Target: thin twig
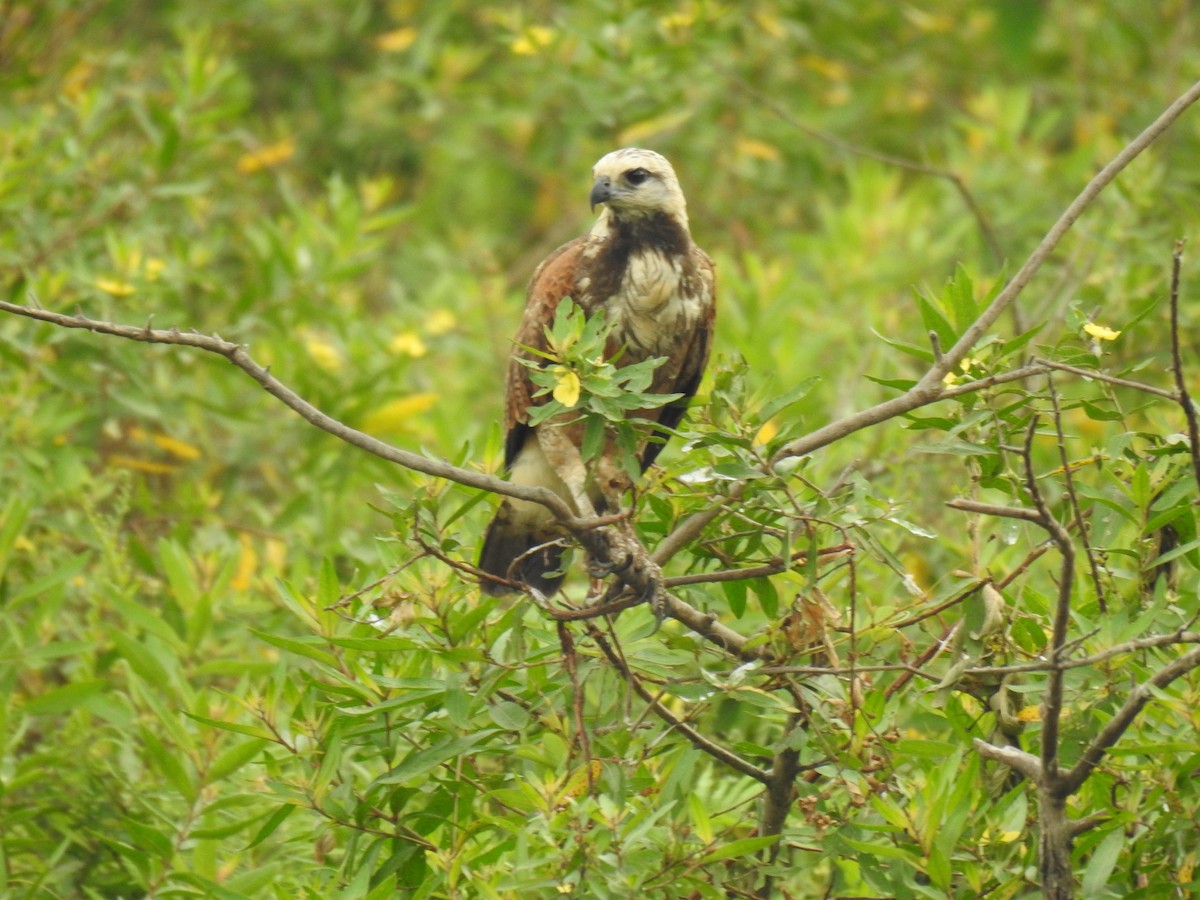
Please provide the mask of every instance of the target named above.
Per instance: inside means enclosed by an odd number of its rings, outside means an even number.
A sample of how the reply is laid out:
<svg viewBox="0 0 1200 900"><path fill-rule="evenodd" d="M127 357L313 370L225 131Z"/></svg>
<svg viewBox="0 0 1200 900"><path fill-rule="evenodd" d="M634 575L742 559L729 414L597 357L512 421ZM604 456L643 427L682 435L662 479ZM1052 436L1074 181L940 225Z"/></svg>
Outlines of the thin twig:
<svg viewBox="0 0 1200 900"><path fill-rule="evenodd" d="M1088 562L1096 593L1099 611L1103 614L1107 614L1107 603L1099 566L1089 540L1087 527L1075 488L1071 462L1066 447L1057 390L1052 376L1047 376L1047 385L1052 407L1057 447L1062 467L1064 487L1079 534L1079 538Z"/></svg>
<svg viewBox="0 0 1200 900"><path fill-rule="evenodd" d="M1063 671L1058 665L1063 653L1069 621L1074 569L1074 547L1068 532L1053 516L1038 486L1032 458L1032 443L1038 420L1035 414L1026 430L1023 455L1027 489L1042 518L1041 525L1049 534L1062 558L1058 595L1053 622L1050 657L1055 666L1050 672L1042 712L1043 725L1042 738L1042 768L1047 777L1054 778L1058 775L1058 738L1063 699Z"/></svg>
<svg viewBox="0 0 1200 900"><path fill-rule="evenodd" d="M1190 454L1197 485L1200 485L1200 425L1197 421L1197 413L1186 386L1180 346L1179 327L1179 302L1181 269L1184 240L1176 240L1174 249L1170 293L1170 325L1172 356L1172 367L1178 394L1178 401L1182 407L1186 418L1189 438Z"/></svg>
<svg viewBox="0 0 1200 900"><path fill-rule="evenodd" d="M756 566L711 572L702 572L664 578L664 585L668 587L706 583L744 580L774 575L797 568L807 562L809 551L797 551L792 553L788 562L778 559ZM843 543L835 546L819 548L816 553L821 559L838 558L855 553L852 544Z"/></svg>
<svg viewBox="0 0 1200 900"><path fill-rule="evenodd" d="M765 785L770 783L771 774L706 737L665 708L647 688L625 662L621 655L616 652L602 633L594 627L590 627L589 634L611 664L632 688L650 707L657 716L682 735L698 749L738 771Z"/></svg>
<svg viewBox="0 0 1200 900"><path fill-rule="evenodd" d="M979 578L970 582L954 595L945 601L932 608L898 622L888 624L887 627L894 629L899 629L912 626L933 617L962 602L983 586L988 583L987 579Z"/></svg>
<svg viewBox="0 0 1200 900"><path fill-rule="evenodd" d="M1019 748L1008 745L999 746L991 744L981 739L976 738L973 745L982 757L1003 763L1028 778L1031 782L1039 783L1042 772L1042 766L1037 757Z"/></svg>
<svg viewBox="0 0 1200 900"><path fill-rule="evenodd" d="M960 675L979 677L1002 677L1007 675L1022 674L1091 667L1116 657L1139 651L1177 645L1200 643L1200 631L1180 630L1169 634L1149 636L1117 644L1097 653L1071 660L1061 660L1057 663L1046 660L994 666L975 666L962 669ZM916 664L882 664L870 666L805 666L793 665L763 666L756 671L763 675L789 674L811 676L847 676L853 673L876 673L899 672L927 678L932 681L939 681L939 676L925 671Z"/></svg>
<svg viewBox="0 0 1200 900"><path fill-rule="evenodd" d="M1074 374L1081 377L1135 390L1164 398L1175 402L1179 402L1179 396L1174 392L1151 385L1067 364L1038 357L1033 361L1039 366Z"/></svg>
<svg viewBox="0 0 1200 900"><path fill-rule="evenodd" d="M326 414L302 398L252 359L243 345L202 334L124 325L91 319L81 314L69 315L0 301L0 310L67 328L81 329L140 342L188 346L221 356L248 375L270 394L311 424L350 444L386 460L418 472L494 493L539 503L549 508L569 527L584 528L588 523L577 520L568 504L554 492L544 488L530 488L401 449L348 426Z"/></svg>
<svg viewBox="0 0 1200 900"><path fill-rule="evenodd" d="M985 666L971 667L962 671L964 675L989 677L1028 673L1089 667L1116 657L1137 651L1179 644L1200 643L1200 632L1181 630L1170 634L1150 636L1117 644L1091 655L1072 660L1061 660L1054 662L1044 660L1036 662L1011 664L999 666ZM766 668L759 671L770 671Z"/></svg>
<svg viewBox="0 0 1200 900"><path fill-rule="evenodd" d="M1042 516L1038 511L1020 507L1012 507L975 501L967 498L955 498L946 502L946 506L957 510L1004 518L1011 518L1041 524Z"/></svg>
<svg viewBox="0 0 1200 900"><path fill-rule="evenodd" d="M943 377L968 355L978 341L1016 300L1083 212L1132 160L1142 153L1200 97L1200 80L1174 102L1150 125L1094 176L1058 219L1018 271L982 314L963 333L953 347L944 350L942 362L934 363L915 386L903 394L830 423L798 439L791 441L777 451L770 462L775 463L790 457L806 455L858 431L886 421L944 397Z"/></svg>

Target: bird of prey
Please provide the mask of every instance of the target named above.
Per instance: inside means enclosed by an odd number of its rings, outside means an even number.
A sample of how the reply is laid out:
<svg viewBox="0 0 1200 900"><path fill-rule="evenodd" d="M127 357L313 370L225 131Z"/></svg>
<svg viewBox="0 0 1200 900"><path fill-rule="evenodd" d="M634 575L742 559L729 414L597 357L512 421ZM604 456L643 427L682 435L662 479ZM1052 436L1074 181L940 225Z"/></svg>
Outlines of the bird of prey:
<svg viewBox="0 0 1200 900"><path fill-rule="evenodd" d="M569 297L589 316L602 309L609 327L608 356L619 352L618 367L657 357L666 359L655 371L650 393L683 395L667 405L633 414L671 429L677 426L699 385L709 356L715 316L715 286L712 260L691 240L685 200L672 165L661 155L648 149L624 148L605 155L594 165L590 204L603 207L590 232L554 250L535 270L527 291L526 306L507 374L505 468L514 484L551 488L583 515L590 500L594 510L613 512L614 500L630 486L610 447L590 464L582 490L568 471L578 470L582 425L558 425L552 419L535 427L529 424L529 408L546 400L532 396L538 391L520 358L538 358L529 352L548 349L546 331L561 300ZM479 561L480 570L504 581L483 580L482 588L489 594L505 593L514 581L549 596L562 582L560 531L548 509L536 503L506 497L487 530ZM642 472L651 465L662 449L666 432L643 437L637 448Z"/></svg>

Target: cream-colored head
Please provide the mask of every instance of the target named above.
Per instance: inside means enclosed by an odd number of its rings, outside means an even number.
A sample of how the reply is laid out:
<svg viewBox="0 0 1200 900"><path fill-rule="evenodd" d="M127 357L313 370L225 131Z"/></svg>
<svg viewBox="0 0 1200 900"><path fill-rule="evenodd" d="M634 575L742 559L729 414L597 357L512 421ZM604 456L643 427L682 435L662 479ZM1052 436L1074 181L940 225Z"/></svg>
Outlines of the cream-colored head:
<svg viewBox="0 0 1200 900"><path fill-rule="evenodd" d="M659 213L665 213L673 217L686 229L688 224L685 199L672 166L665 157L653 151L637 148L625 148L611 152L600 159L593 168L594 181L590 197L592 207L603 204L607 215L619 220L640 218Z"/></svg>

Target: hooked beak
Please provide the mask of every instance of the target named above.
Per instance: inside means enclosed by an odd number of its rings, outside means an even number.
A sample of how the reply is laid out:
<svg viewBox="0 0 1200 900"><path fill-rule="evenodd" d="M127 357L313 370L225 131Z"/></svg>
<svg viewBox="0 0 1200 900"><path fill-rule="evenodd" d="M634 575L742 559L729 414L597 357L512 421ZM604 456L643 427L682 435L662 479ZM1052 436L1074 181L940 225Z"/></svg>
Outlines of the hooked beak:
<svg viewBox="0 0 1200 900"><path fill-rule="evenodd" d="M600 176L595 181L589 196L591 210L594 212L596 206L608 202L612 196L612 188L610 176Z"/></svg>

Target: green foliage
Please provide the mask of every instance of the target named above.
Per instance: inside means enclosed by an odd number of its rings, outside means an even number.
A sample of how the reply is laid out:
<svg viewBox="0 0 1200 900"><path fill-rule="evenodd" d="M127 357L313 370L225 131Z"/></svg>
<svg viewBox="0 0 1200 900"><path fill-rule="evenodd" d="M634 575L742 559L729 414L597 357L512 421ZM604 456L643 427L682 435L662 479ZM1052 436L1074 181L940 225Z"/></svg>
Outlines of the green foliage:
<svg viewBox="0 0 1200 900"><path fill-rule="evenodd" d="M1046 659L1061 563L1036 525L946 509L952 498L1030 507L1022 444L1036 415L1031 467L1048 506L1079 542L1070 623L1071 656L1093 661L1067 670L1061 756L1070 766L1130 693L1181 651L1149 640L1195 624L1200 557L1191 458L1179 405L1099 376L1173 389L1165 302L1171 242L1193 225L1200 164L1195 112L1090 208L1021 301L946 381L956 387L1013 371L1034 355L1089 372L991 384L771 467L779 448L825 423L906 389L961 334L1087 178L1171 99L1198 60L1188 5L958 3L934 10L881 2L805 5L390 3L80 4L15 0L0 15L0 281L3 299L122 322L222 333L329 414L380 437L470 466L498 466L502 374L532 265L561 240L584 230L588 166L615 145L650 144L670 156L684 181L694 234L719 264L717 359L692 412L636 495L636 529L649 545L716 503L724 510L665 570L673 578L751 568L746 579L679 584L677 595L801 672L765 671L638 607L596 627L557 625L531 603L487 599L453 564L473 560L488 513L486 498L355 453L287 413L222 360L0 317L0 893L13 896L422 897L723 897L772 879L781 896L1026 897L1036 894L1038 805L1029 786L974 752L974 738L1040 750L1045 671L991 672ZM1192 673L1155 695L1067 809L1100 823L1076 839L1075 872L1085 896L1163 897L1196 890L1200 684ZM645 396L653 366L614 368L600 326L560 312L544 410L625 428L623 413L664 401ZM779 838L757 834L762 784L708 755L646 705L613 656L667 713L755 767L793 750L803 773ZM950 181L824 142L818 132L956 173L987 216L985 230ZM552 398L568 372L580 381L576 404ZM566 597L578 603L586 589L575 564ZM1184 289L1185 339L1200 310Z"/></svg>
<svg viewBox="0 0 1200 900"><path fill-rule="evenodd" d="M585 462L595 458L609 438L613 441L631 478L636 479L642 471L637 458L638 431L649 431L649 423L632 414L657 408L680 398L681 394L649 393L655 370L665 362L665 358L655 357L621 366L620 361L624 348L607 358L610 329L601 310L588 317L568 297L559 304L546 336L549 352L544 353L526 347L533 357L518 356L518 360L531 370L531 381L540 388L533 397L551 397L530 410L529 423L535 426L554 419L561 426L582 420L584 428L580 454Z"/></svg>

